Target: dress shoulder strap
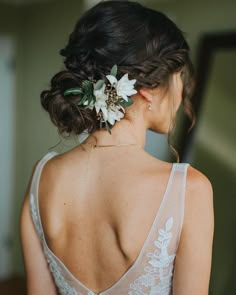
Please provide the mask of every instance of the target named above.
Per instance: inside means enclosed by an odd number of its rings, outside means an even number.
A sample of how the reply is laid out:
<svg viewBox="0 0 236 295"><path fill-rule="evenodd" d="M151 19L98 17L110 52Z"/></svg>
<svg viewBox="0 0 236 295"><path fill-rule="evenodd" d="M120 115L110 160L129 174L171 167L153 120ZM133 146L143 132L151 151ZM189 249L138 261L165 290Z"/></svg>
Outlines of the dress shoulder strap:
<svg viewBox="0 0 236 295"><path fill-rule="evenodd" d="M154 245L159 229L161 232L165 231L171 233L171 239L169 242L169 251L174 254L175 254L178 247L182 229L184 217L185 199L186 178L187 174L188 163L174 163L166 191L157 215L154 228L153 233L150 240L150 246Z"/></svg>
<svg viewBox="0 0 236 295"><path fill-rule="evenodd" d="M175 167L175 170L180 171L181 171L185 174L186 174L188 166L191 164L187 163L174 163Z"/></svg>
<svg viewBox="0 0 236 295"><path fill-rule="evenodd" d="M44 241L44 237L43 230L40 217L38 201L38 193L39 181L42 170L47 161L59 153L53 151L51 152L49 152L43 156L37 164L33 175L29 193L30 193L29 198L30 207L30 211L31 217L37 233L41 241Z"/></svg>
<svg viewBox="0 0 236 295"><path fill-rule="evenodd" d="M185 204L186 183L187 179L187 174L188 168L190 164L188 163L175 163L174 166L174 173L169 194L170 192L170 198L169 203L167 206L167 211L170 212L172 211L173 216L175 216L176 226L177 224L176 233L176 250L177 250L179 243L183 225L184 218Z"/></svg>

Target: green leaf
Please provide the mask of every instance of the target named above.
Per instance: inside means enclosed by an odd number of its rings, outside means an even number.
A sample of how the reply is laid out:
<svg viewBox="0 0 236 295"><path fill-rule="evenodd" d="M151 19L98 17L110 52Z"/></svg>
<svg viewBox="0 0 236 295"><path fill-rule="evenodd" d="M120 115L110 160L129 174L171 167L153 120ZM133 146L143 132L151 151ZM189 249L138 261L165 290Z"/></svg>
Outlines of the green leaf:
<svg viewBox="0 0 236 295"><path fill-rule="evenodd" d="M97 102L96 101L96 98L93 94L92 99L93 97L93 103Z"/></svg>
<svg viewBox="0 0 236 295"><path fill-rule="evenodd" d="M90 87L89 86L91 83L92 82L88 80L84 80L83 83L82 83L84 88Z"/></svg>
<svg viewBox="0 0 236 295"><path fill-rule="evenodd" d="M133 104L133 100L129 97L128 96L128 101L123 100L123 101L119 103L122 107L127 107Z"/></svg>
<svg viewBox="0 0 236 295"><path fill-rule="evenodd" d="M94 99L93 100L94 97L91 93L88 98L88 105L90 105L90 104Z"/></svg>
<svg viewBox="0 0 236 295"><path fill-rule="evenodd" d="M116 77L118 68L117 69L117 65L114 65L111 70L110 74L114 76L115 77Z"/></svg>
<svg viewBox="0 0 236 295"><path fill-rule="evenodd" d="M87 99L88 98L86 94L84 94L84 95L79 102L78 105L82 105Z"/></svg>
<svg viewBox="0 0 236 295"><path fill-rule="evenodd" d="M64 92L64 96L71 95L71 94L74 95L83 94L83 90L80 88L73 88L69 89Z"/></svg>
<svg viewBox="0 0 236 295"><path fill-rule="evenodd" d="M100 119L100 123L99 126L101 130L102 127L102 121Z"/></svg>
<svg viewBox="0 0 236 295"><path fill-rule="evenodd" d="M109 126L106 120L105 122L106 128L111 135L111 131Z"/></svg>
<svg viewBox="0 0 236 295"><path fill-rule="evenodd" d="M86 81L83 81L83 85L84 91L88 96L92 91L92 82L88 80L84 80Z"/></svg>
<svg viewBox="0 0 236 295"><path fill-rule="evenodd" d="M98 90L101 89L104 84L104 80L98 80L95 85L94 88L94 90Z"/></svg>

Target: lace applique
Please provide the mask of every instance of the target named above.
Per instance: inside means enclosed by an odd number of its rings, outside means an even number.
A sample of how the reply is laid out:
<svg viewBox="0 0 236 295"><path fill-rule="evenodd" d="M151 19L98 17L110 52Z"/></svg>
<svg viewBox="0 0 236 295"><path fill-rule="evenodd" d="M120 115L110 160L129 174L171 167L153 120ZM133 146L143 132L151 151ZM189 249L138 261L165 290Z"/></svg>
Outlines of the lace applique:
<svg viewBox="0 0 236 295"><path fill-rule="evenodd" d="M38 213L36 209L35 199L33 193L31 193L30 196L30 208L31 214L35 227L41 241L43 238L43 232L41 227L40 224Z"/></svg>
<svg viewBox="0 0 236 295"><path fill-rule="evenodd" d="M44 247L44 252L48 262L50 270L52 273L57 287L60 295L82 295L81 293L77 291L71 286L69 284L61 273L60 268L54 258L47 249L48 248ZM87 295L97 295L91 291L88 291Z"/></svg>
<svg viewBox="0 0 236 295"><path fill-rule="evenodd" d="M139 276L134 282L130 284L130 290L128 295L155 295L159 294L164 295L169 295L171 290L173 271L173 264L171 265L176 255L169 255L167 249L170 243L172 237L172 233L170 231L173 225L173 217L169 217L165 224L165 229L158 229L158 238L154 242L157 249L152 253L147 253L146 256L150 258L148 262L150 266L145 266L144 270L146 274Z"/></svg>
<svg viewBox="0 0 236 295"><path fill-rule="evenodd" d="M78 292L71 286L68 283L64 277L61 273L61 272L58 265L52 256L46 248L44 246L44 252L46 256L48 264L49 264L49 268L53 276L57 287L61 295L81 295L80 293L76 293Z"/></svg>

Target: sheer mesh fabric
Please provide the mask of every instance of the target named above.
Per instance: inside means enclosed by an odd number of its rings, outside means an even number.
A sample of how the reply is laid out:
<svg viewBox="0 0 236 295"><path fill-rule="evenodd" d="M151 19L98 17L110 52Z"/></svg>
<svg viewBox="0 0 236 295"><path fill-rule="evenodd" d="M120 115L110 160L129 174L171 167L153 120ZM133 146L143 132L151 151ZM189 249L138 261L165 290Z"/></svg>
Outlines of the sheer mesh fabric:
<svg viewBox="0 0 236 295"><path fill-rule="evenodd" d="M169 178L165 193L162 199L160 207L157 212L150 231L135 262L121 278L113 286L98 294L103 295L107 294L112 295L172 295L172 286L175 258L179 242L183 224L185 195L185 188L188 163L174 163ZM43 167L48 160L59 153L52 151L43 156L37 165L32 181L30 191L30 212L36 232L41 242L44 254L58 290L58 294L79 295L98 295L81 283L52 252L47 245L44 235L40 217L38 202L38 190L39 180Z"/></svg>

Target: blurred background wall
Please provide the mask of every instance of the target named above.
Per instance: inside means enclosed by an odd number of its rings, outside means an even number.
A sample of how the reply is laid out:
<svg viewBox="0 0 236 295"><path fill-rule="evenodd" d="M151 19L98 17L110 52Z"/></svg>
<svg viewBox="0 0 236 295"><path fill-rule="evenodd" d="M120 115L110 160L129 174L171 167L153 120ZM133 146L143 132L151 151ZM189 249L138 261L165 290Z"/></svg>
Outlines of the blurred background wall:
<svg viewBox="0 0 236 295"><path fill-rule="evenodd" d="M63 1L21 1L6 0L0 2L0 139L0 176L1 180L0 195L0 279L15 275L23 275L24 271L19 239L19 217L21 205L32 170L33 164L47 152L49 148L57 144L60 139L56 129L50 121L48 115L41 109L39 95L42 90L47 88L51 77L63 67L59 50L63 48L75 23L83 11L98 1L61 0ZM234 156L236 147L235 134L235 118L227 116L229 110L232 117L236 109L235 83L231 84L234 99L226 100L229 93L226 83L229 79L221 80L222 75L211 82L207 103L205 118L209 117L208 113L217 114L218 119L224 109L224 116L220 117L221 126L226 126L228 131L224 133L224 128L212 138L212 131L207 120L199 126L198 135L192 156L189 160L193 166L212 176L213 187L218 192L215 197L216 223L213 258L213 264L210 288L210 294L219 295L236 294L233 277L236 262L234 225L236 224L235 212L235 177L236 165ZM200 36L205 32L231 30L236 30L236 2L232 0L220 1L202 0L198 1L186 0L140 0L139 2L165 13L176 22L181 29L186 32L186 36L192 50L192 58L196 63L196 51ZM146 149L155 156L168 160L170 154L166 142L166 137L147 132L147 142ZM216 159L222 162L227 166L226 183L214 173L217 168ZM62 143L54 149L60 152L70 148L79 142L72 140ZM222 60L217 65L217 72L227 71ZM227 158L231 165L225 164L224 155L229 153L229 149L232 153ZM213 147L220 151L221 155L212 152ZM207 145L207 138L211 143L216 139L218 143ZM231 67L231 59L227 56L229 67ZM218 144L229 141L229 145Z"/></svg>

